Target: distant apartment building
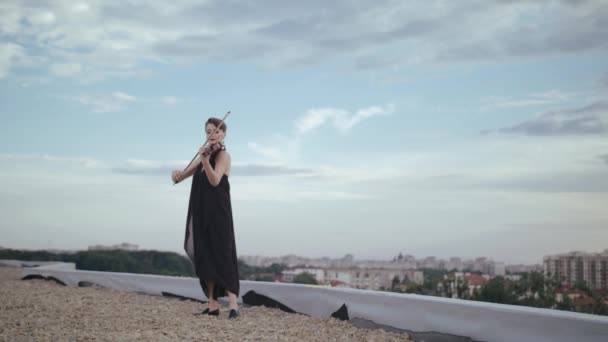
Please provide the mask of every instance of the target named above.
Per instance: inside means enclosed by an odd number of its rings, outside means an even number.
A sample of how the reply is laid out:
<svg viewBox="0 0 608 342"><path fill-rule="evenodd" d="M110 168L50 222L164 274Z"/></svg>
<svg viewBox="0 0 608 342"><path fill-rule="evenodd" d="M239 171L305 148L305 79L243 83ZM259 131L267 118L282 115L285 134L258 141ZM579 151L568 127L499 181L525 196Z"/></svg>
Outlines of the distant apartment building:
<svg viewBox="0 0 608 342"><path fill-rule="evenodd" d="M491 276L504 276L506 273L506 267L504 262L497 262L492 260L485 257L479 257L474 260L469 260L463 263L463 270L466 270L476 272L480 272L483 274L487 274Z"/></svg>
<svg viewBox="0 0 608 342"><path fill-rule="evenodd" d="M463 269L463 263L460 257L451 257L445 264L445 269L449 271L455 270L460 271L464 270Z"/></svg>
<svg viewBox="0 0 608 342"><path fill-rule="evenodd" d="M390 261L380 260L369 260L357 262L355 266L359 268L376 268L383 269L402 270L415 269L417 268L417 264L415 260L413 261L410 259L403 259L399 260Z"/></svg>
<svg viewBox="0 0 608 342"><path fill-rule="evenodd" d="M473 263L473 271L476 271L484 273L488 273L487 270L488 269L487 264L487 258L485 257L479 257L475 259Z"/></svg>
<svg viewBox="0 0 608 342"><path fill-rule="evenodd" d="M439 262L436 257L433 256L429 256L422 260L418 263L419 268L438 269L440 268Z"/></svg>
<svg viewBox="0 0 608 342"><path fill-rule="evenodd" d="M543 269L543 265L539 264L529 265L518 264L516 265L509 265L505 267L506 272L511 273L520 273L539 272L543 272L544 268Z"/></svg>
<svg viewBox="0 0 608 342"><path fill-rule="evenodd" d="M586 283L591 289L608 289L608 248L600 253L586 253L577 251L563 254L544 256L543 263L545 275L555 279L562 285L572 286L576 283L582 281Z"/></svg>
<svg viewBox="0 0 608 342"><path fill-rule="evenodd" d="M330 268L331 267L342 268L347 268L352 267L356 265L354 258L354 255L350 254L346 254L343 258L331 260L329 263Z"/></svg>
<svg viewBox="0 0 608 342"><path fill-rule="evenodd" d="M250 256L244 255L246 256L240 256L239 258L243 260L245 263L249 265L258 267L263 265L263 261L267 258L258 255Z"/></svg>
<svg viewBox="0 0 608 342"><path fill-rule="evenodd" d="M505 276L506 272L505 265L503 262L492 262L490 265L488 274L492 276Z"/></svg>
<svg viewBox="0 0 608 342"><path fill-rule="evenodd" d="M424 280L424 276L422 271L410 269L411 270L376 268L353 268L351 269L327 269L325 273L325 279L327 283L337 280L348 285L353 288L375 290L386 289L390 289L396 276L400 283L414 283L422 286Z"/></svg>
<svg viewBox="0 0 608 342"><path fill-rule="evenodd" d="M347 287L355 287L354 284L355 283L354 278L355 273L353 269L345 269L336 268L332 269L326 269L324 274L327 285L328 284L336 283L337 282L342 284Z"/></svg>

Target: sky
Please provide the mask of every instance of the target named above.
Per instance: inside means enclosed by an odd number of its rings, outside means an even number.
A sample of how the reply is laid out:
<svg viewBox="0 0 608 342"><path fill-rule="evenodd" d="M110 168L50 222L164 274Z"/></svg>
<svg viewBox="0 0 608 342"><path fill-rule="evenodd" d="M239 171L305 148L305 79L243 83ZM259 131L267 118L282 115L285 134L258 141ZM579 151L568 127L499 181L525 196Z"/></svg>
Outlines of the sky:
<svg viewBox="0 0 608 342"><path fill-rule="evenodd" d="M230 181L238 255L341 257L351 252L358 259L391 259L400 252L422 258L427 256L473 258L483 256L508 263L541 263L544 255L580 250L597 253L608 247L608 7L603 1L335 1L331 2L235 1L9 1L0 4L0 247L35 249L85 249L91 245L130 242L141 248L182 252L191 179L173 186L170 172L184 168L204 142L204 122L210 117L228 116L226 146L232 158Z"/></svg>

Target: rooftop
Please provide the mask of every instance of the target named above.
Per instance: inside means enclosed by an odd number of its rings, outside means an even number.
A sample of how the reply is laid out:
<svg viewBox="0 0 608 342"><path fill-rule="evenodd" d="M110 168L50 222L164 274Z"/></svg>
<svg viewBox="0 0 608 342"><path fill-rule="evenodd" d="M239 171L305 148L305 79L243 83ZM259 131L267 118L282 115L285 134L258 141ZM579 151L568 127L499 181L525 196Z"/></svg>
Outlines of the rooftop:
<svg viewBox="0 0 608 342"><path fill-rule="evenodd" d="M407 335L382 330L357 328L349 322L330 318L319 318L287 313L276 309L261 307L241 307L241 318L235 321L226 319L228 312L225 308L219 317L193 315L203 309L203 304L194 301L126 292L103 288L81 287L67 287L48 280L21 280L21 270L16 268L0 268L0 319L3 323L3 328L0 332L0 339L67 340L95 339L129 341L168 341L185 340L258 341L262 340L289 341L410 341Z"/></svg>
<svg viewBox="0 0 608 342"><path fill-rule="evenodd" d="M484 284L488 283L488 280L485 278L479 275L475 274L472 274L465 277L469 280L469 285L478 286L484 285Z"/></svg>
<svg viewBox="0 0 608 342"><path fill-rule="evenodd" d="M9 336L13 339L56 340L105 339L118 340L210 340L247 341L251 340L310 341L355 341L359 340L448 342L481 341L511 342L516 341L553 342L579 341L605 342L608 331L608 318L603 316L539 308L409 294L271 282L241 281L241 317L236 321L228 320L225 308L220 317L195 316L203 307L202 300L206 300L196 278L129 273L77 270L75 263L0 260L7 267L21 267L0 271L0 310L0 340ZM28 280L19 280L24 275Z"/></svg>

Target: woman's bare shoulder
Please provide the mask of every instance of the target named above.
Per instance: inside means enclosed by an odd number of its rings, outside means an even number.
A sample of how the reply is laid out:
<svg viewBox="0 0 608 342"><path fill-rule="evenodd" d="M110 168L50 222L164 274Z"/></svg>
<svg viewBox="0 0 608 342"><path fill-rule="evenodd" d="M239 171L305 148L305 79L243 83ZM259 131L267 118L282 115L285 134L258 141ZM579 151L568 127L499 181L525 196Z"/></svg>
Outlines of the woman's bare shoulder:
<svg viewBox="0 0 608 342"><path fill-rule="evenodd" d="M220 158L225 159L229 161L231 160L231 156L229 152L225 150L220 150L218 153L218 158Z"/></svg>

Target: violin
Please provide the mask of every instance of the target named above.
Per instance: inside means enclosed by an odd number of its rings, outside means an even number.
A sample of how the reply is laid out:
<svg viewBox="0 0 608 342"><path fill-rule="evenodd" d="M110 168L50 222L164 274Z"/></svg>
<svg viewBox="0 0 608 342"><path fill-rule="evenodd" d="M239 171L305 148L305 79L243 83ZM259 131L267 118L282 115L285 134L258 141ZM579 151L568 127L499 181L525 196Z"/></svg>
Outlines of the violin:
<svg viewBox="0 0 608 342"><path fill-rule="evenodd" d="M220 143L215 143L217 144L209 145L204 145L206 146L200 148L199 151L195 157L196 160L196 156L199 156L197 163L203 160L201 159L208 156L209 156L224 148L222 144ZM186 172L186 170L179 172L178 170L178 174L185 172ZM180 181L174 181L174 185L178 183ZM177 176L180 177L182 176Z"/></svg>
<svg viewBox="0 0 608 342"><path fill-rule="evenodd" d="M201 154L199 149L199 156L200 154L203 158L204 157L208 156L220 150L223 148L222 144L218 143L217 143L213 145L206 146L202 148L203 152L202 154Z"/></svg>

